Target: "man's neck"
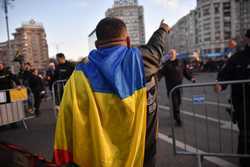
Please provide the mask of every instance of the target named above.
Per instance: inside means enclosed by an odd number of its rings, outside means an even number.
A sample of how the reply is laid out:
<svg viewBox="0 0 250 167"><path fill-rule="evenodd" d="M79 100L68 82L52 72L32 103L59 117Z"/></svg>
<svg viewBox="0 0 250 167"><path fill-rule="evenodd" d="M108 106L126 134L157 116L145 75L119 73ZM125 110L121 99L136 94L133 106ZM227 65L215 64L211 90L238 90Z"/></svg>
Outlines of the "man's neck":
<svg viewBox="0 0 250 167"><path fill-rule="evenodd" d="M65 61L61 63L59 64L62 65L66 63L66 61Z"/></svg>
<svg viewBox="0 0 250 167"><path fill-rule="evenodd" d="M109 48L117 46L127 46L127 43L123 42L114 42L112 43L104 44L98 47L99 48Z"/></svg>

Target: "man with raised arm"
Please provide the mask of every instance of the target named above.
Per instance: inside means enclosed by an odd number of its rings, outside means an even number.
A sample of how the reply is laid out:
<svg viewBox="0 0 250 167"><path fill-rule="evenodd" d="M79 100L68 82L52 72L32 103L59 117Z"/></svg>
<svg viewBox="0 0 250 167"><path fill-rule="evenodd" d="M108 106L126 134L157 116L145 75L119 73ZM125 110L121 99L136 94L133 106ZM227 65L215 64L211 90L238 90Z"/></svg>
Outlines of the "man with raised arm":
<svg viewBox="0 0 250 167"><path fill-rule="evenodd" d="M158 119L157 116L157 81L156 76L160 66L160 61L163 54L166 43L165 38L170 30L167 24L162 22L159 29L155 32L147 44L138 48L132 48L130 44L130 40L125 23L121 19L107 17L101 20L96 27L96 34L97 38L96 45L97 49L90 52L88 58L82 63L78 65L66 85L59 112L56 130L54 150L54 159L59 166L69 163L73 163L78 166L101 167L132 167L155 166L155 161Z"/></svg>

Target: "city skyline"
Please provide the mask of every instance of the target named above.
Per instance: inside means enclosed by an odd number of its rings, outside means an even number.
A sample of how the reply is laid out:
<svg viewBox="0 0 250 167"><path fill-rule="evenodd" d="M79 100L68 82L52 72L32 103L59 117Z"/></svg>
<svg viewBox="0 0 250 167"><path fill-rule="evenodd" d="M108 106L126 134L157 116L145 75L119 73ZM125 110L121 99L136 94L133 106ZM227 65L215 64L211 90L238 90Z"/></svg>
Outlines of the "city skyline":
<svg viewBox="0 0 250 167"><path fill-rule="evenodd" d="M61 1L57 0L53 1L45 0L41 3L37 3L39 0L34 1L30 0L26 0L26 2L21 2L16 0L9 10L10 26L10 34L14 33L16 28L20 26L24 22L34 18L38 22L43 23L47 36L49 48L49 56L54 57L57 51L60 52L64 52L69 59L77 60L88 55L88 36L95 27L99 20L105 17L105 11L113 5L114 0L109 0L104 3L100 4L98 0L76 0L72 1L66 0ZM165 19L170 25L174 25L180 18L188 13L191 9L195 8L196 2L195 0L181 1L183 0L171 0L167 1L163 0L139 0L140 5L144 5L146 41L148 40L151 35L158 26L161 19ZM3 10L1 8L0 15L0 42L6 41L7 39ZM10 39L13 39L12 34ZM92 9L94 5L95 10Z"/></svg>

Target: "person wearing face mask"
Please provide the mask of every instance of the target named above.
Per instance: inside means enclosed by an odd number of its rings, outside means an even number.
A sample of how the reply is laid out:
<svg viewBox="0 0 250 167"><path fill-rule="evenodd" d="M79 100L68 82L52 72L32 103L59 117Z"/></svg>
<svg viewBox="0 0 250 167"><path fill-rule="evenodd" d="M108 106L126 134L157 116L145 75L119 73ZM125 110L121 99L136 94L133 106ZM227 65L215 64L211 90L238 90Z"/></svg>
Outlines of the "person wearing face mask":
<svg viewBox="0 0 250 167"><path fill-rule="evenodd" d="M170 91L175 87L182 84L184 76L187 80L189 80L195 83L195 80L185 64L181 62L181 61L177 59L177 55L175 50L173 49L172 48L169 52L169 59L162 64L162 67L159 73L160 78L163 77L165 78L165 81L167 89L167 95L169 96ZM177 126L181 126L182 124L182 122L180 116L181 93L181 90L179 89L175 89L177 90L173 92L172 100L174 113L174 117L176 125Z"/></svg>
<svg viewBox="0 0 250 167"><path fill-rule="evenodd" d="M62 53L58 53L56 56L57 61L58 65L55 68L54 74L52 79L52 84L57 81L67 81L73 72L74 70L74 66L68 61L66 59L65 55ZM59 110L59 107L63 93L63 84L59 84L55 85L55 92L54 92L56 96L55 95L56 105L56 110Z"/></svg>
<svg viewBox="0 0 250 167"><path fill-rule="evenodd" d="M233 106L235 112L233 116L239 128L239 132L238 153L241 154L250 154L250 122L245 120L250 120L250 83L245 84L236 84L232 85L231 98L231 102ZM218 74L217 79L219 81L245 80L250 80L250 28L246 33L244 42L246 43L244 50L237 52L233 55L230 58ZM250 167L250 158L240 158L240 167ZM228 88L224 85L217 84L215 87L215 91L218 93Z"/></svg>

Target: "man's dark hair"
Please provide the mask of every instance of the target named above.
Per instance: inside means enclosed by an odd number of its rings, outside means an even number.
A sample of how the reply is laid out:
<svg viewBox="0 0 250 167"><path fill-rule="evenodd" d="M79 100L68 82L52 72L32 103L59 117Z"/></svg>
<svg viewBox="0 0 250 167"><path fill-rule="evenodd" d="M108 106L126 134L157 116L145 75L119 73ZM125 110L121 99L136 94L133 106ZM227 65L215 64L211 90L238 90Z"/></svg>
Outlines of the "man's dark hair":
<svg viewBox="0 0 250 167"><path fill-rule="evenodd" d="M127 30L125 23L122 20L117 18L108 17L103 19L97 24L96 28L96 32L97 40L100 41L105 41L110 40L115 38L119 38L123 37L124 33L128 31Z"/></svg>
<svg viewBox="0 0 250 167"><path fill-rule="evenodd" d="M56 57L59 58L64 58L65 60L65 55L63 53L60 53L56 54Z"/></svg>

